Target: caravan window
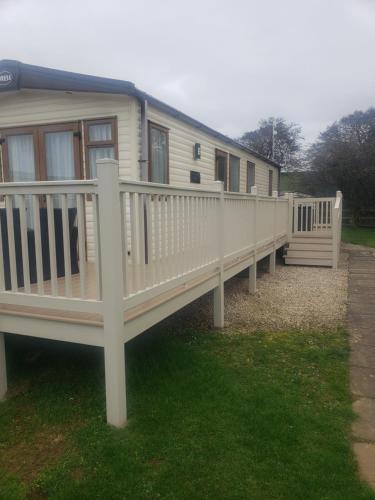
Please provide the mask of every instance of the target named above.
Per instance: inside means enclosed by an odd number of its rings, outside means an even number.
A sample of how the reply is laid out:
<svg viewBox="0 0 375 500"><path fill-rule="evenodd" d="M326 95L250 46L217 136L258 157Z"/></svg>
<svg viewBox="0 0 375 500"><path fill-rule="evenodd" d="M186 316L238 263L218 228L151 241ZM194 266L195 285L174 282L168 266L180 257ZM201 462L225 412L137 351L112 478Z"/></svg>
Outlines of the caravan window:
<svg viewBox="0 0 375 500"><path fill-rule="evenodd" d="M100 159L109 158L118 158L117 149L117 135L116 122L114 118L110 119L89 120L85 122L86 161L87 177L90 178L97 178L96 161Z"/></svg>
<svg viewBox="0 0 375 500"><path fill-rule="evenodd" d="M82 177L80 157L79 122L72 123L25 127L9 129L0 131L2 141L3 175L5 181L22 181L69 180L78 179Z"/></svg>
<svg viewBox="0 0 375 500"><path fill-rule="evenodd" d="M215 154L215 180L222 181L224 184L224 190L227 191L227 163L228 155L227 153L220 150L216 149Z"/></svg>
<svg viewBox="0 0 375 500"><path fill-rule="evenodd" d="M240 158L236 157L237 156L230 155L229 162L229 190L233 192L239 192L240 190Z"/></svg>
<svg viewBox="0 0 375 500"><path fill-rule="evenodd" d="M247 164L247 193L251 193L251 189L254 185L255 187L255 163L248 161Z"/></svg>
<svg viewBox="0 0 375 500"><path fill-rule="evenodd" d="M149 181L152 182L165 184L169 182L169 132L167 128L161 126L151 122L149 122Z"/></svg>

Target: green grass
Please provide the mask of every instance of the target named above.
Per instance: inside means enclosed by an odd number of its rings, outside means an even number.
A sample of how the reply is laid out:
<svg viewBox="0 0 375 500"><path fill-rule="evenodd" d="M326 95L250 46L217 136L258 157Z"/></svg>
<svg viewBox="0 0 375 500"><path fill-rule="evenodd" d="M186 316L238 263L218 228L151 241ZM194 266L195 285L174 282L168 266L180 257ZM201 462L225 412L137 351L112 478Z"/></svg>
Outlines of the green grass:
<svg viewBox="0 0 375 500"><path fill-rule="evenodd" d="M345 333L308 332L225 335L216 332L180 330L178 335L170 326L157 328L127 344L127 371L130 422L126 428L118 430L105 426L102 354L99 349L21 339L6 339L9 353L10 397L0 408L0 498L5 500L23 498L102 499L375 499L374 495L358 479L350 443L350 428L353 417L348 386L348 341Z"/></svg>
<svg viewBox="0 0 375 500"><path fill-rule="evenodd" d="M375 247L375 228L347 227L342 228L342 239L344 242L361 245L372 247Z"/></svg>

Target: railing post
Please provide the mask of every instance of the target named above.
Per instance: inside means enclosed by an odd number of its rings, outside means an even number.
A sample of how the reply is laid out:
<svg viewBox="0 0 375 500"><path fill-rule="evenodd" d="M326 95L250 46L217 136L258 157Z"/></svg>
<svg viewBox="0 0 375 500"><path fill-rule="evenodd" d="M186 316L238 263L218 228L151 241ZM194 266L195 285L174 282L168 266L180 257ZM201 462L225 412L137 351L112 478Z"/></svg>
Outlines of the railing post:
<svg viewBox="0 0 375 500"><path fill-rule="evenodd" d="M100 251L102 275L103 310L104 336L105 375L107 422L117 427L124 426L127 417L126 402L125 355L122 335L124 326L123 311L123 272L120 195L119 188L119 172L117 160L104 159L97 161L98 183Z"/></svg>
<svg viewBox="0 0 375 500"><path fill-rule="evenodd" d="M293 220L294 206L293 208L294 202L294 198L293 193L287 193L288 203L288 227L287 238L289 243L292 239L293 233Z"/></svg>
<svg viewBox="0 0 375 500"><path fill-rule="evenodd" d="M214 326L217 328L224 328L224 185L222 181L217 181L219 192L219 208L217 212L217 228L218 244L219 266L219 285L214 290Z"/></svg>
<svg viewBox="0 0 375 500"><path fill-rule="evenodd" d="M334 207L332 209L332 248L333 260L332 266L335 270L338 268L339 254L341 235L341 221L342 199L342 195L341 191L336 191L336 198Z"/></svg>
<svg viewBox="0 0 375 500"><path fill-rule="evenodd" d="M0 332L0 401L4 399L7 391L7 381L6 364L5 345L4 338L4 334Z"/></svg>
<svg viewBox="0 0 375 500"><path fill-rule="evenodd" d="M254 245L253 260L253 264L249 268L249 294L255 294L256 292L257 265L257 219L258 203L258 199L257 186L251 186L251 194L255 196L254 213L253 221L254 233Z"/></svg>
<svg viewBox="0 0 375 500"><path fill-rule="evenodd" d="M272 196L274 200L273 221L273 250L269 257L269 271L272 275L273 274L275 273L276 265L276 225L277 211L278 191L274 190L272 193Z"/></svg>

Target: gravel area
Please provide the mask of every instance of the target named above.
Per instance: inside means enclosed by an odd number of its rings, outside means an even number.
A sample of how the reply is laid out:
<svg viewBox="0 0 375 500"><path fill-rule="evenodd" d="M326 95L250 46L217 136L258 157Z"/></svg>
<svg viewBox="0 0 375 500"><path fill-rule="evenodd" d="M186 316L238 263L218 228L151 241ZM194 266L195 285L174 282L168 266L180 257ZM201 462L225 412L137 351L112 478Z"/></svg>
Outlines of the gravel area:
<svg viewBox="0 0 375 500"><path fill-rule="evenodd" d="M322 329L331 330L344 325L345 321L347 300L348 266L347 254L342 252L339 269L311 267L277 265L275 275L260 272L257 282L257 292L254 296L247 293L248 279L236 277L227 282L225 288L225 315L226 331L230 330L263 331L314 329ZM191 304L172 317L174 321L182 319L188 322L189 326L212 326L212 298L209 294Z"/></svg>

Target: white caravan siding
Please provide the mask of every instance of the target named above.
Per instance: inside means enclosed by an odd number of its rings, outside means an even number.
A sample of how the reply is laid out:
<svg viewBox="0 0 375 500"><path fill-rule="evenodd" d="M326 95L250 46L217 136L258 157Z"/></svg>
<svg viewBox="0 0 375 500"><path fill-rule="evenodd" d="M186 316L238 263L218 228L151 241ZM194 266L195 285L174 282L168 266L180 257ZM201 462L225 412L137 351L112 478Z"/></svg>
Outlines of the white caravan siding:
<svg viewBox="0 0 375 500"><path fill-rule="evenodd" d="M269 170L273 170L273 190L278 190L278 169L239 148L235 147L196 128L185 123L176 117L171 116L150 105L148 109L148 119L169 129L169 175L171 184L181 186L198 186L190 183L190 170L201 172L201 186L211 186L215 179L215 148L222 150L240 158L240 192L246 192L247 161L255 162L255 184L257 185L259 194L268 195ZM194 143L201 143L201 160L193 160L193 149Z"/></svg>
<svg viewBox="0 0 375 500"><path fill-rule="evenodd" d="M12 92L0 94L0 129L9 127L67 122L106 117L117 116L120 172L121 176L134 179L137 175L138 167L138 110L137 101L130 97L104 94L76 93L52 91L35 91L24 90L16 92Z"/></svg>
<svg viewBox="0 0 375 500"><path fill-rule="evenodd" d="M8 127L58 123L105 117L116 117L118 129L118 144L120 176L130 179L138 179L139 141L139 130L138 105L136 99L122 95L115 95L50 91L23 90L16 92L12 92L0 94L0 129ZM94 257L94 245L92 203L86 202L87 234L87 250L89 259ZM83 146L83 167L85 172L85 150Z"/></svg>

